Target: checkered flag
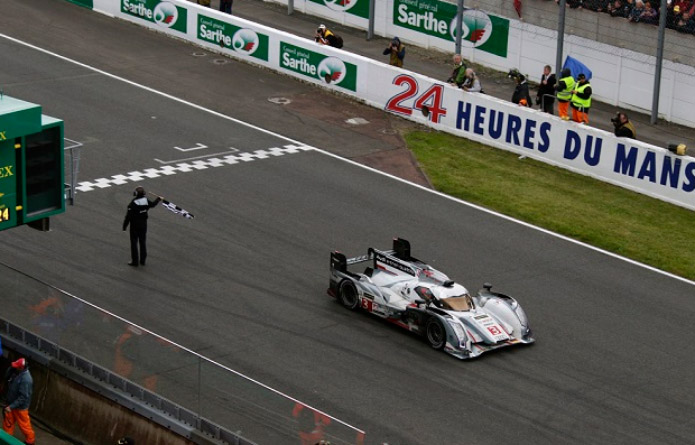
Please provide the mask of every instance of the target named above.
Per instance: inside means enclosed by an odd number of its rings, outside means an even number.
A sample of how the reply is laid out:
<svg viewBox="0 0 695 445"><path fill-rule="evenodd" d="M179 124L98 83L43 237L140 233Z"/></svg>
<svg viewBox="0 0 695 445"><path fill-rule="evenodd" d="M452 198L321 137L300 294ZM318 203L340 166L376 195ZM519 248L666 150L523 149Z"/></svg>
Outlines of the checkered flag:
<svg viewBox="0 0 695 445"><path fill-rule="evenodd" d="M163 199L162 204L165 208L174 213L182 216L188 219L190 219L194 218L194 215L185 210L178 206L168 201Z"/></svg>

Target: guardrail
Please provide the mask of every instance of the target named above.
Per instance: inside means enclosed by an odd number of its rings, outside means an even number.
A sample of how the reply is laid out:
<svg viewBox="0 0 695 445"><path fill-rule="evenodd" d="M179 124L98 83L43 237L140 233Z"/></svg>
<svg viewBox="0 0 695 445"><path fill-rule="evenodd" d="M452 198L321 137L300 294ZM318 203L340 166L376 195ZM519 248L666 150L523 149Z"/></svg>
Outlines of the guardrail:
<svg viewBox="0 0 695 445"><path fill-rule="evenodd" d="M121 404L139 412L168 428L177 429L178 434L194 439L195 430L229 444L294 444L301 440L328 440L333 444L363 444L364 432L340 420L132 323L0 262L0 308L0 329L6 348L41 351L44 363L79 383L99 392L114 388L119 391L112 397Z"/></svg>

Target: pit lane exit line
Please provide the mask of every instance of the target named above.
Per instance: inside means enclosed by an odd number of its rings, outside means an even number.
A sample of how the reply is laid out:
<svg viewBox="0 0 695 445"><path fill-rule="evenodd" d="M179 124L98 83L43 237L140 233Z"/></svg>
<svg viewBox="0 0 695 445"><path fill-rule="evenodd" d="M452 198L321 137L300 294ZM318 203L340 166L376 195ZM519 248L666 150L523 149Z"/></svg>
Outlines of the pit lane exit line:
<svg viewBox="0 0 695 445"><path fill-rule="evenodd" d="M695 286L695 281L687 279L631 259L582 242L534 225L445 194L373 168L320 149L309 146L290 138L224 114L135 82L94 67L10 36L0 33L0 37L21 45L103 75L112 79L117 80L188 106L234 122L238 124L310 149L331 157L391 178L466 206L503 219L583 247L673 279Z"/></svg>

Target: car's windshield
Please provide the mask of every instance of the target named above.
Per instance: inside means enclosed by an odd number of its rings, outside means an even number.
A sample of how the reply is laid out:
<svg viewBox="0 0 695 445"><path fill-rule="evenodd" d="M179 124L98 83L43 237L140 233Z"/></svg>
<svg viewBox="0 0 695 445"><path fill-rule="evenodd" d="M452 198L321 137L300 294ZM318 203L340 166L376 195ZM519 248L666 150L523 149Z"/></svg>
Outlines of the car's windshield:
<svg viewBox="0 0 695 445"><path fill-rule="evenodd" d="M440 299L444 307L456 311L468 311L473 308L474 308L474 304L469 294L462 294L464 295Z"/></svg>

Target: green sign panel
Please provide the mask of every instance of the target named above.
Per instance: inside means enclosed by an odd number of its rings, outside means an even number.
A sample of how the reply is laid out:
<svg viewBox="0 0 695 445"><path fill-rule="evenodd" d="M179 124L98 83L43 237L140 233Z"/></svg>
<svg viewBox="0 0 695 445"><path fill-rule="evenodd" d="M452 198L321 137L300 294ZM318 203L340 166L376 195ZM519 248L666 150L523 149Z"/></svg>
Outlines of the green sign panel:
<svg viewBox="0 0 695 445"><path fill-rule="evenodd" d="M16 204L17 170L15 150L13 141L4 140L0 140L0 230L17 225Z"/></svg>
<svg viewBox="0 0 695 445"><path fill-rule="evenodd" d="M5 96L0 94L0 230L7 229L18 225L40 223L53 215L64 212L65 208L64 193L63 146L63 121L41 114L41 106Z"/></svg>
<svg viewBox="0 0 695 445"><path fill-rule="evenodd" d="M281 41L280 44L280 67L313 78L318 78L350 91L356 91L357 77L357 67L353 64L345 62L337 57L328 56L297 46Z"/></svg>
<svg viewBox="0 0 695 445"><path fill-rule="evenodd" d="M187 32L187 9L166 1L152 0L121 0L121 11L126 14L151 22L153 22L164 28L170 28L183 33Z"/></svg>
<svg viewBox="0 0 695 445"><path fill-rule="evenodd" d="M269 37L264 34L260 34L248 28L243 28L212 18L199 14L197 27L198 27L197 37L201 40L219 45L226 48L230 48L235 51L267 62L269 51Z"/></svg>
<svg viewBox="0 0 695 445"><path fill-rule="evenodd" d="M87 8L92 9L93 9L93 0L67 0L70 2Z"/></svg>
<svg viewBox="0 0 695 445"><path fill-rule="evenodd" d="M308 0L310 1L325 6L331 10L345 13L368 19L369 15L369 0Z"/></svg>
<svg viewBox="0 0 695 445"><path fill-rule="evenodd" d="M436 0L394 0L393 24L405 28L453 42L455 38L457 22L456 18L457 6L453 4ZM476 48L503 57L507 56L509 29L509 20L488 14L482 11L473 9L465 9L463 14L462 35L462 45Z"/></svg>

